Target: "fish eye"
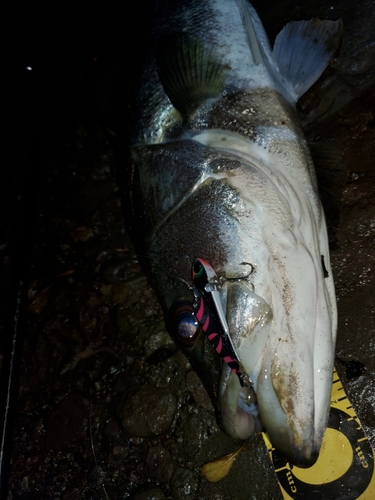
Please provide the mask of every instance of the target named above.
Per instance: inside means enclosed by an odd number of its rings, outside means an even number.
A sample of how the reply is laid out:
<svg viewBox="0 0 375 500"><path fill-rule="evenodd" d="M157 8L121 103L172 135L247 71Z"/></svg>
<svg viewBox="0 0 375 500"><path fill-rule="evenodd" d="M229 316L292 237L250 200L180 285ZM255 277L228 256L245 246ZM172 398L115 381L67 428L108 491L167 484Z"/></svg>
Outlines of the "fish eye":
<svg viewBox="0 0 375 500"><path fill-rule="evenodd" d="M186 300L181 300L176 303L172 309L171 313L172 324L171 324L173 336L179 344L188 349L192 349L196 344L202 333L201 328L195 316L192 303Z"/></svg>

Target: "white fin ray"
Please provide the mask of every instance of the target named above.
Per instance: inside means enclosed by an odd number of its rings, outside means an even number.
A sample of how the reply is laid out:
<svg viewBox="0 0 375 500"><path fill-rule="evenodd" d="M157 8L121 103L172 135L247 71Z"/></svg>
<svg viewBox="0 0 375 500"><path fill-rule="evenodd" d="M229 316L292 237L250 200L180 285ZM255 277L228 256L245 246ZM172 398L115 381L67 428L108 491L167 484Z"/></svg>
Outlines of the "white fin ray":
<svg viewBox="0 0 375 500"><path fill-rule="evenodd" d="M248 4L247 8L250 15L252 27L255 32L256 36L256 41L259 46L262 56L263 62L270 71L273 76L278 70L275 64L274 57L272 53L272 49L269 40L262 23L257 13L252 5ZM249 28L246 29L249 31ZM251 37L250 40L251 43Z"/></svg>

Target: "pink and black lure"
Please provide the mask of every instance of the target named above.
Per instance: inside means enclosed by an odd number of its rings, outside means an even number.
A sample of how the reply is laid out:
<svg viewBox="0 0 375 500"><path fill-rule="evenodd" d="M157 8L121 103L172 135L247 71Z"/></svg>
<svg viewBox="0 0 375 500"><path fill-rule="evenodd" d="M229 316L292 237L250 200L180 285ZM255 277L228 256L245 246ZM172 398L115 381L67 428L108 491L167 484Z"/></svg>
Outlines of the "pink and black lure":
<svg viewBox="0 0 375 500"><path fill-rule="evenodd" d="M222 305L219 291L217 286L218 279L214 270L208 262L200 258L196 258L193 263L192 268L193 291L195 298L193 305L194 314L196 318L208 339L223 360L238 377L242 387L246 385L244 378L241 372L239 358L233 345L229 335L229 331Z"/></svg>

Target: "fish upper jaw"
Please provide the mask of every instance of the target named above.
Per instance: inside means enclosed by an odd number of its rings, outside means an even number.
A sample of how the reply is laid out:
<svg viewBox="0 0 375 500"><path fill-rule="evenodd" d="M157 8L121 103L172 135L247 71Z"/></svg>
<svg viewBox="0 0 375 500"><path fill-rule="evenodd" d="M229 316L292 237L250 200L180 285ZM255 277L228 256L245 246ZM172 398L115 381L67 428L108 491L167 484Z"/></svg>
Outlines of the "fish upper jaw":
<svg viewBox="0 0 375 500"><path fill-rule="evenodd" d="M283 367L275 356L271 362L271 357L266 355L257 380L257 399L263 425L274 447L292 463L300 467L309 467L314 464L318 457L327 423L329 410L329 401L332 379L332 365L314 374L312 367L307 365L304 374L301 368L291 366Z"/></svg>
<svg viewBox="0 0 375 500"><path fill-rule="evenodd" d="M280 300L276 300L277 294L273 302L274 318L267 344L262 354L261 363L253 374L256 384L257 401L263 425L274 447L292 463L301 467L309 467L315 462L318 456L328 419L333 369L336 323L336 306L333 300L334 296L332 276L324 278L317 259L315 267L307 260L301 271L292 268L292 260L287 267L290 271L288 277L291 291L290 299L283 303L288 306L284 311ZM303 253L299 253L303 263Z"/></svg>

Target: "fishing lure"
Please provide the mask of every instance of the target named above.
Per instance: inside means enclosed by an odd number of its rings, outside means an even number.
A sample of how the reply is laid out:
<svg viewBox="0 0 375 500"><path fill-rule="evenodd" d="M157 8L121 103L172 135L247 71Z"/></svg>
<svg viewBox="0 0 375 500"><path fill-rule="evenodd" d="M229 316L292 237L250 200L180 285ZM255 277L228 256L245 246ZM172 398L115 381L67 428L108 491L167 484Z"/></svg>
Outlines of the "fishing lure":
<svg viewBox="0 0 375 500"><path fill-rule="evenodd" d="M196 258L193 263L191 274L192 274L194 299L193 308L194 314L199 324L210 342L223 360L238 377L242 387L251 385L250 380L242 366L238 355L230 337L229 330L222 304L219 290L220 282L212 266L205 260L201 258Z"/></svg>

